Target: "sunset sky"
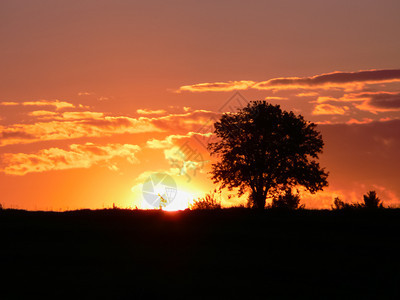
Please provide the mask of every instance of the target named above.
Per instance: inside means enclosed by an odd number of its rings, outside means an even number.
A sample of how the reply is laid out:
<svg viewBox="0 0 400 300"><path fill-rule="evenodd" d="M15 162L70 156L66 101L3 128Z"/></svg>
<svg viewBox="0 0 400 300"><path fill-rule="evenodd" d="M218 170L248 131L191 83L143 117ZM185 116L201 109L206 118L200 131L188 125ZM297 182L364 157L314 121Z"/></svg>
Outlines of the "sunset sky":
<svg viewBox="0 0 400 300"><path fill-rule="evenodd" d="M334 197L339 196L346 201L360 201L367 191L375 189L385 205L400 206L399 161L400 133L400 4L399 0L273 1L195 1L47 0L1 0L0 7L0 200L3 207L33 210L60 210L117 206L147 208L142 196L142 184L153 172L167 172L176 182L178 194L171 207L180 208L186 206L188 201L214 189L208 173L212 159L204 146L212 137L210 125L224 112L233 111L252 100L265 100L301 115L318 125L326 145L319 161L329 172L329 187L314 195L304 195L303 201L307 208L330 208ZM228 198L223 192L223 206L242 204L245 199Z"/></svg>

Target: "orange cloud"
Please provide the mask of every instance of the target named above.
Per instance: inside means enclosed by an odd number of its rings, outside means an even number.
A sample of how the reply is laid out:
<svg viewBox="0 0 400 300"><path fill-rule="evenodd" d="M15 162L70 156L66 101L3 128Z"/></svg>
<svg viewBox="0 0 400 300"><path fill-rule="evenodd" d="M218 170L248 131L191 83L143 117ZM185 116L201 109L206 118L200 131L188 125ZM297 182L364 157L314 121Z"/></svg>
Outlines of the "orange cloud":
<svg viewBox="0 0 400 300"><path fill-rule="evenodd" d="M40 110L38 111L33 111L28 113L28 115L39 118L52 118L57 116L58 114L58 113L50 111Z"/></svg>
<svg viewBox="0 0 400 300"><path fill-rule="evenodd" d="M209 111L201 110L180 114L171 114L166 116L154 117L150 118L146 117L132 118L123 116L119 117L103 116L103 113L91 112L67 112L60 115L54 120L47 122L42 121L31 124L15 124L8 126L0 126L0 146L15 144L23 144L41 141L73 139L84 137L102 137L125 133L133 134L147 132L159 132L171 130L178 131L192 131L198 129L203 124L211 119L215 119L218 114ZM39 115L44 113L35 113Z"/></svg>
<svg viewBox="0 0 400 300"><path fill-rule="evenodd" d="M157 110L143 109L138 109L137 112L139 114L147 115L156 114L162 114L166 113L166 111L162 109Z"/></svg>
<svg viewBox="0 0 400 300"><path fill-rule="evenodd" d="M109 100L111 99L109 97L101 96L102 97L98 97L99 102L100 101L104 101Z"/></svg>
<svg viewBox="0 0 400 300"><path fill-rule="evenodd" d="M0 105L5 106L15 106L20 104L17 102L0 102Z"/></svg>
<svg viewBox="0 0 400 300"><path fill-rule="evenodd" d="M157 149L163 149L172 147L177 140L188 139L195 136L202 137L209 137L213 134L212 132L206 133L188 132L190 133L188 133L184 135L170 135L163 139L164 140L152 139L146 142L148 148Z"/></svg>
<svg viewBox="0 0 400 300"><path fill-rule="evenodd" d="M199 92L220 91L227 92L225 91L243 90L247 89L256 83L253 81L242 80L240 81L217 82L211 83L200 83L191 85L181 86L178 91L178 92L182 91Z"/></svg>
<svg viewBox="0 0 400 300"><path fill-rule="evenodd" d="M22 105L27 106L54 106L57 110L65 108L72 108L76 107L72 104L68 102L56 100L40 100L38 101L34 101L22 102Z"/></svg>
<svg viewBox="0 0 400 300"><path fill-rule="evenodd" d="M57 110L65 108L74 108L75 106L71 103L63 101L57 100L40 100L36 101L28 101L20 103L16 102L0 102L0 105L7 106L15 106L19 105L28 106L54 106Z"/></svg>
<svg viewBox="0 0 400 300"><path fill-rule="evenodd" d="M158 128L164 131L173 131L177 132L188 131L194 131L198 129L204 124L206 124L211 120L215 120L219 118L220 114L215 112L204 110L195 110L195 111L179 114L172 114L165 116L149 118L140 117L139 120L146 120Z"/></svg>
<svg viewBox="0 0 400 300"><path fill-rule="evenodd" d="M373 122L373 119L367 118L363 118L362 120L352 119L351 119L345 123L350 125L353 124L367 124Z"/></svg>
<svg viewBox="0 0 400 300"><path fill-rule="evenodd" d="M268 97L263 98L268 101L271 100L287 100L287 99L286 97L270 96L266 96Z"/></svg>
<svg viewBox="0 0 400 300"><path fill-rule="evenodd" d="M87 92L78 92L78 96L89 96L94 94L95 93Z"/></svg>
<svg viewBox="0 0 400 300"><path fill-rule="evenodd" d="M127 117L105 117L101 119L79 120L40 122L32 124L16 124L9 126L0 126L0 146L15 144L22 144L42 141L71 139L83 137L97 137L110 136L114 134L125 133L137 133L153 131L161 131L153 125L145 120L139 120Z"/></svg>
<svg viewBox="0 0 400 300"><path fill-rule="evenodd" d="M102 163L107 165L110 169L117 170L117 166L110 161L114 158L125 158L129 163L134 164L139 162L135 156L140 149L138 145L124 144L108 144L104 146L91 143L87 143L82 145L76 144L70 145L68 150L57 148L44 149L34 154L18 153L7 153L3 154L3 163L5 166L2 170L5 174L16 175L23 175L34 172L40 172L78 168L89 168L94 165Z"/></svg>
<svg viewBox="0 0 400 300"><path fill-rule="evenodd" d="M348 99L343 97L339 98L337 98L326 96L319 96L316 101L312 101L312 103L318 103L335 102L348 102L361 101L363 100L355 99Z"/></svg>
<svg viewBox="0 0 400 300"><path fill-rule="evenodd" d="M315 106L313 111L312 114L315 115L344 115L349 109L349 107L345 106L344 107L340 107L328 104L319 104Z"/></svg>
<svg viewBox="0 0 400 300"><path fill-rule="evenodd" d="M313 97L318 96L318 93L316 92L308 92L304 93L300 93L295 96L299 97Z"/></svg>
<svg viewBox="0 0 400 300"><path fill-rule="evenodd" d="M104 117L104 113L98 112L85 111L83 112L66 112L62 113L62 119L67 120L74 120L93 119L100 119Z"/></svg>

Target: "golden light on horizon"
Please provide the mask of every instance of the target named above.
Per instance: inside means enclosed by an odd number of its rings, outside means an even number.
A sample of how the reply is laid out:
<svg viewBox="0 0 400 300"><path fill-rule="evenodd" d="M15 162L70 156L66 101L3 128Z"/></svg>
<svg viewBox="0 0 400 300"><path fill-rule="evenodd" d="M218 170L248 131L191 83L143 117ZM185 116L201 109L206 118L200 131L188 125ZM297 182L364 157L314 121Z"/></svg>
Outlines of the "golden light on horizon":
<svg viewBox="0 0 400 300"><path fill-rule="evenodd" d="M183 176L171 176L170 179L173 179L175 184L172 192L173 194L171 199L167 199L168 195L166 195L165 187L160 184L154 186L154 188L149 192L154 195L154 202L152 203L146 200L148 186L146 186L146 180L137 184L131 188L133 206L142 209L161 209L165 211L169 211L186 210L197 198L204 196L205 193L200 186L192 182L187 182ZM163 204L160 204L164 197L167 201Z"/></svg>

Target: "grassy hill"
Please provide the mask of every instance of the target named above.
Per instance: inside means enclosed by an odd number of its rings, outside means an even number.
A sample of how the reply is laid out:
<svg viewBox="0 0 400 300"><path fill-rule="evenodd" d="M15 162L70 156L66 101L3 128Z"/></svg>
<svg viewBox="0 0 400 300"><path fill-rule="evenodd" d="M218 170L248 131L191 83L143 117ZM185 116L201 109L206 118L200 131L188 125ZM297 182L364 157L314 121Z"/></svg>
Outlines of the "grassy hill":
<svg viewBox="0 0 400 300"><path fill-rule="evenodd" d="M244 209L230 209L215 211L186 211L178 212L111 210L87 210L64 212L31 212L16 210L1 210L0 217L2 273L8 277L2 281L1 299L21 299L37 295L54 299L62 296L119 299L149 299L172 298L178 299L265 298L271 299L295 298L398 298L400 294L400 210L364 211L309 211L281 212L273 211L257 212Z"/></svg>

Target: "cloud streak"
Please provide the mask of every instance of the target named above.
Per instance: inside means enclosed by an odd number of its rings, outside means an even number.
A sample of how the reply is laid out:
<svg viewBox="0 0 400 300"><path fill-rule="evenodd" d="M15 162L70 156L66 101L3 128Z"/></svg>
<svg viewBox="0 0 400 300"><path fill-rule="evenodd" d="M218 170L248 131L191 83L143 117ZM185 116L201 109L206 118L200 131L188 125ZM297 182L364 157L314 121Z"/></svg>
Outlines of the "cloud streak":
<svg viewBox="0 0 400 300"><path fill-rule="evenodd" d="M31 143L40 141L61 140L66 140L84 137L105 137L117 134L132 134L150 132L165 132L163 131L186 132L196 130L202 124L219 114L203 110L196 110L196 111L180 114L172 114L164 116L131 118L132 117L120 116L115 117L109 116L104 116L103 113L95 112L66 112L55 116L49 112L45 111L40 111L33 113L40 121L30 124L15 124L7 126L0 126L0 146ZM49 118L52 120L43 120L43 118Z"/></svg>
<svg viewBox="0 0 400 300"><path fill-rule="evenodd" d="M218 92L224 92L238 90L243 90L247 89L255 84L257 82L252 81L243 80L239 81L218 82L208 83L201 83L190 85L181 86L178 91L179 92L183 91L198 92L211 92L209 91Z"/></svg>
<svg viewBox="0 0 400 300"><path fill-rule="evenodd" d="M317 105L316 105L312 113L314 115L344 115L349 109L349 107L345 106L344 107L340 107L328 104L319 104Z"/></svg>
<svg viewBox="0 0 400 300"><path fill-rule="evenodd" d="M209 137L213 134L212 132L206 133L188 132L190 133L188 133L184 135L179 135L173 134L175 135L169 135L163 139L162 140L156 139L152 139L146 142L147 147L153 149L164 149L169 148L174 146L176 141L181 140L189 139L196 136L204 138L205 137Z"/></svg>
<svg viewBox="0 0 400 300"><path fill-rule="evenodd" d="M365 93L355 94L351 95L351 99L363 100L363 103L356 105L357 109L368 111L375 114L379 112L383 112L400 111L400 92L375 92L373 93Z"/></svg>
<svg viewBox="0 0 400 300"><path fill-rule="evenodd" d="M58 110L66 108L73 108L76 106L73 104L65 101L61 101L56 99L57 100L46 100L30 101L20 102L22 103L16 102L0 102L0 105L5 106L16 106L20 105L25 106L51 106L55 107L56 110Z"/></svg>
<svg viewBox="0 0 400 300"><path fill-rule="evenodd" d="M91 143L85 144L71 144L67 150L56 148L43 149L34 154L18 153L9 153L3 154L3 163L5 167L1 169L5 174L21 176L30 173L80 168L89 168L97 164L106 164L111 170L117 170L117 166L110 161L115 158L123 158L132 164L140 163L135 155L140 149L138 145L124 144L116 144L98 145Z"/></svg>
<svg viewBox="0 0 400 300"><path fill-rule="evenodd" d="M161 109L157 110L143 109L138 109L137 112L139 114L147 115L158 114L165 114L166 112L165 110Z"/></svg>
<svg viewBox="0 0 400 300"><path fill-rule="evenodd" d="M204 92L217 91L227 91L251 89L264 90L295 89L330 89L335 88L351 90L358 90L362 88L367 84L387 83L394 82L400 82L400 69L388 69L386 70L368 70L352 72L340 72L340 71L316 75L309 77L285 77L275 78L264 81L257 82L251 81L233 81L223 82L203 83L181 86L178 91Z"/></svg>

